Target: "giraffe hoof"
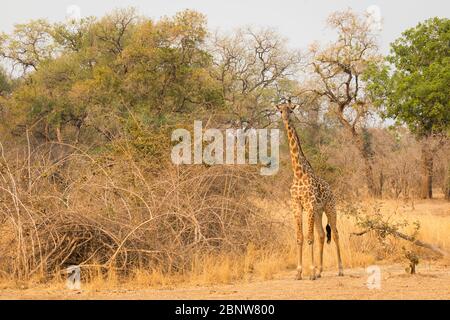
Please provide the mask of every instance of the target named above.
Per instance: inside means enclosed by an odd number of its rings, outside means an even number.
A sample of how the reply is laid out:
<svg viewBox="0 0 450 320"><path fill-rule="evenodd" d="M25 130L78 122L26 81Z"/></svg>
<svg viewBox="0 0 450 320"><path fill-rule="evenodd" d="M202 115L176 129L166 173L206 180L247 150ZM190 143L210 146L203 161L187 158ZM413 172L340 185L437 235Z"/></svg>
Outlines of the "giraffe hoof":
<svg viewBox="0 0 450 320"><path fill-rule="evenodd" d="M302 275L301 274L297 274L295 278L295 280L302 280Z"/></svg>
<svg viewBox="0 0 450 320"><path fill-rule="evenodd" d="M321 274L318 274L316 277L317 279L320 278L321 278Z"/></svg>
<svg viewBox="0 0 450 320"><path fill-rule="evenodd" d="M312 280L316 280L316 276L314 275L310 275L310 278L308 279Z"/></svg>
<svg viewBox="0 0 450 320"><path fill-rule="evenodd" d="M339 271L338 276L343 277L341 276L345 276L344 275L343 271Z"/></svg>

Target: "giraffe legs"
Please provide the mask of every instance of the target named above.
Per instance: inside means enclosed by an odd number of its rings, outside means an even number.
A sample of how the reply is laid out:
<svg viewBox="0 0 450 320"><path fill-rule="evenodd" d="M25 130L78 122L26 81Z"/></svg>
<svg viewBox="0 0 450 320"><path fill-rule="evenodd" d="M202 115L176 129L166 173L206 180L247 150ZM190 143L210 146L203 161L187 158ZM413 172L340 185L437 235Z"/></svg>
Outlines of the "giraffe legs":
<svg viewBox="0 0 450 320"><path fill-rule="evenodd" d="M303 235L299 236L301 237L297 237L297 273L296 278L297 280L301 280L302 278L302 258L303 240ZM297 220L301 220L302 218L301 216L297 216L296 219Z"/></svg>
<svg viewBox="0 0 450 320"><path fill-rule="evenodd" d="M302 215L305 213L307 218L307 241L309 249L310 259L310 279L313 280L320 278L323 271L323 253L325 238L325 234L322 222L323 211L326 214L331 231L332 238L335 242L339 271L338 275L343 277L343 270L337 226L337 218L334 200L332 199L324 203L318 203L314 200L309 202L301 201L293 189L291 189L291 204L295 219L297 239L297 272L296 279L302 279L302 262L303 240ZM314 229L316 229L319 236L319 263L317 271L316 269L314 251Z"/></svg>
<svg viewBox="0 0 450 320"><path fill-rule="evenodd" d="M296 227L297 247L297 272L296 279L301 281L302 277L302 253L303 241L302 218L302 209L301 205L296 197L292 197L292 207L294 214Z"/></svg>
<svg viewBox="0 0 450 320"><path fill-rule="evenodd" d="M339 240L338 232L335 224L333 229L333 226L332 228L332 236L334 240L336 247L338 262L339 273L338 274L339 276L343 276L343 269L340 251Z"/></svg>
<svg viewBox="0 0 450 320"><path fill-rule="evenodd" d="M317 276L317 278L320 278L323 270L323 252L325 237L325 233L323 229L322 220L322 214L320 213L315 216L315 221L316 229L319 235L319 268Z"/></svg>
<svg viewBox="0 0 450 320"><path fill-rule="evenodd" d="M325 210L328 220L328 222L331 228L332 237L334 241L335 242L337 255L339 272L338 274L339 276L343 276L343 270L339 241L339 236L336 223L336 210L334 204L328 204Z"/></svg>
<svg viewBox="0 0 450 320"><path fill-rule="evenodd" d="M312 207L305 210L307 212L308 222L308 234L307 239L310 250L310 280L314 280L316 279L314 259L314 233L315 209L312 205Z"/></svg>

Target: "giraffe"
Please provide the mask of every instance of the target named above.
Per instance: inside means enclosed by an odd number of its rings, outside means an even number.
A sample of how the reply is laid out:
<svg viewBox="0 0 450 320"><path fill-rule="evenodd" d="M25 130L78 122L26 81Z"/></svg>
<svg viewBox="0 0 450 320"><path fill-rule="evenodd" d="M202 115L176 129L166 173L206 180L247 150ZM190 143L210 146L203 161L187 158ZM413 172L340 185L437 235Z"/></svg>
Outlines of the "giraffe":
<svg viewBox="0 0 450 320"><path fill-rule="evenodd" d="M302 260L303 238L302 216L303 212L307 215L307 242L310 248L311 260L310 269L310 280L320 279L323 268L323 250L325 238L322 222L322 216L324 211L328 220L326 228L327 243L331 242L332 235L336 246L339 272L338 275L343 277L343 270L339 242L339 237L336 222L336 216L335 199L328 183L314 173L312 167L306 158L302 150L299 138L296 131L290 121L290 115L295 107L289 99L281 103L276 106L281 113L281 117L286 129L288 139L293 172L294 172L293 182L290 189L291 197L291 204L295 219L297 238L297 271L296 280L302 279ZM314 225L319 235L319 269L317 275L314 263Z"/></svg>

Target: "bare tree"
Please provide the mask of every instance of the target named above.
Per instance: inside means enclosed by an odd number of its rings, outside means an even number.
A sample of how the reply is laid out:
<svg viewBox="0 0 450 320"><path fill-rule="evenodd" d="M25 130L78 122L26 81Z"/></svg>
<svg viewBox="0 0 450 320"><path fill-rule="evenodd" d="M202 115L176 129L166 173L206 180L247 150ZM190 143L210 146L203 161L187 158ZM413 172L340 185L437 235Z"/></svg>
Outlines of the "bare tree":
<svg viewBox="0 0 450 320"><path fill-rule="evenodd" d="M366 126L367 118L370 113L371 102L365 92L365 84L363 79L364 71L369 64L379 59L376 37L371 30L370 21L364 16L360 16L349 10L333 13L328 19L328 25L337 31L337 39L332 43L322 48L317 44L312 45L310 51L311 57L310 66L311 76L309 89L322 98L330 113L335 117L351 136L365 162L365 175L369 192L373 195L379 195L379 191L375 186L372 167L373 153L368 142Z"/></svg>
<svg viewBox="0 0 450 320"><path fill-rule="evenodd" d="M247 124L251 126L266 119L267 113L267 108L276 96L278 91L278 86L286 86L293 78L301 61L300 52L286 48L286 41L271 29L262 29L257 31L250 29L239 29L235 33L226 35L217 33L212 37L212 49L215 67L212 75L221 83L223 96L228 110L236 117L238 122Z"/></svg>
<svg viewBox="0 0 450 320"><path fill-rule="evenodd" d="M130 33L126 33L135 25L134 21L135 22L139 20L139 16L134 8L129 8L127 9L117 9L111 14L103 18L100 23L96 25L96 37L105 45L106 49L115 55L120 54L123 50L125 38Z"/></svg>
<svg viewBox="0 0 450 320"><path fill-rule="evenodd" d="M51 58L55 53L56 46L51 35L50 25L44 20L35 20L28 23L15 25L14 31L11 35L3 34L5 33L0 34L0 56L12 64L13 69L19 66L24 74L28 69L37 70L40 63Z"/></svg>

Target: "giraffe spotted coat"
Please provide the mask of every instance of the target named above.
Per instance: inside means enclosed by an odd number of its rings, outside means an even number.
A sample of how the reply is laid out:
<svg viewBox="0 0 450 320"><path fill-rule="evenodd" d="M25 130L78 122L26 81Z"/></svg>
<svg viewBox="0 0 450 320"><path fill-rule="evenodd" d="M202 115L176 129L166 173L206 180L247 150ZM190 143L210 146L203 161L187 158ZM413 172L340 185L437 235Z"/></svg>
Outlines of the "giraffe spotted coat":
<svg viewBox="0 0 450 320"><path fill-rule="evenodd" d="M302 279L302 273L303 223L303 215L305 215L307 220L307 241L310 248L310 279L314 280L316 277L320 277L323 269L323 247L325 239L325 234L322 223L322 216L325 211L328 221L327 228L327 242L329 243L332 235L335 243L338 261L339 275L343 275L342 264L340 252L338 231L336 224L336 215L335 200L331 188L327 182L315 174L312 167L303 153L298 135L291 123L290 116L294 107L290 102L278 105L277 109L281 112L281 116L286 129L289 146L294 177L290 190L292 208L296 222L297 244L298 250L297 279ZM317 275L314 261L314 226L319 234L319 269Z"/></svg>

